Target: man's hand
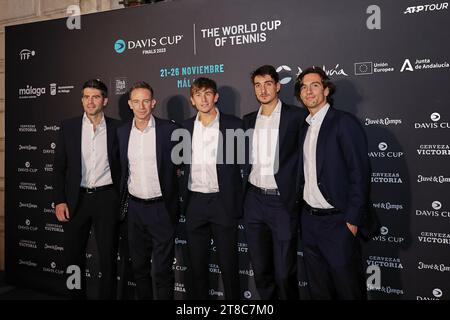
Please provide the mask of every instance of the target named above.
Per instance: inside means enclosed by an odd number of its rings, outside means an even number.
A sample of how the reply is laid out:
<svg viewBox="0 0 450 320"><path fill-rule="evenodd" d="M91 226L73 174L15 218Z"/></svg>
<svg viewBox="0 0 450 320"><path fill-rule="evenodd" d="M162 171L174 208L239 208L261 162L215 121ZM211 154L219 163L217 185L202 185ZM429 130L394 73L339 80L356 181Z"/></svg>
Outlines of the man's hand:
<svg viewBox="0 0 450 320"><path fill-rule="evenodd" d="M347 222L346 224L349 230L352 232L353 236L356 236L358 229L359 228L355 225L353 225Z"/></svg>
<svg viewBox="0 0 450 320"><path fill-rule="evenodd" d="M57 204L55 209L55 213L58 220L58 221L63 222L67 222L69 219L70 218L69 213L69 209L66 203L59 203L61 204Z"/></svg>

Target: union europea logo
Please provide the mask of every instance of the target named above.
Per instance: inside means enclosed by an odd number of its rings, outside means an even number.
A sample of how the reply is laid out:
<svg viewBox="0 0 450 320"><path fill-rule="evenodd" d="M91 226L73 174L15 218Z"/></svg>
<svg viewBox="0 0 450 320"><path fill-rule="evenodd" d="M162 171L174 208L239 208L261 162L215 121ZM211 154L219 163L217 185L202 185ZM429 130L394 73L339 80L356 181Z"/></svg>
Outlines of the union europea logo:
<svg viewBox="0 0 450 320"><path fill-rule="evenodd" d="M114 45L114 48L117 53L119 53L119 54L124 52L126 48L126 44L124 40L120 39L116 41Z"/></svg>

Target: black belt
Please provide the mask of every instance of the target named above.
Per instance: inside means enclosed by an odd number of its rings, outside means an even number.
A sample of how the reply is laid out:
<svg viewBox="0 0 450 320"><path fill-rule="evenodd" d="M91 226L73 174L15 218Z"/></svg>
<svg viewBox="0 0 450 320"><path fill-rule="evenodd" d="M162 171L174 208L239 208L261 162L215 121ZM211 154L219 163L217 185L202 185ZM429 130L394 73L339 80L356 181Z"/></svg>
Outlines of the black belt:
<svg viewBox="0 0 450 320"><path fill-rule="evenodd" d="M279 190L277 189L270 189L260 188L256 186L252 185L254 184L249 183L249 190L251 190L257 193L264 195L270 195L279 196L280 194Z"/></svg>
<svg viewBox="0 0 450 320"><path fill-rule="evenodd" d="M110 185L107 185L91 188L80 187L80 191L85 193L92 194L99 191L103 191L108 190L113 188L113 184L108 184Z"/></svg>
<svg viewBox="0 0 450 320"><path fill-rule="evenodd" d="M342 212L338 209L334 208L324 209L318 208L314 208L309 205L305 202L304 203L304 207L307 212L312 215L323 216L333 215L341 213Z"/></svg>
<svg viewBox="0 0 450 320"><path fill-rule="evenodd" d="M161 196L153 198L146 199L142 199L134 196L130 194L129 193L129 198L134 201L137 202L147 204L155 203L163 200L163 197Z"/></svg>

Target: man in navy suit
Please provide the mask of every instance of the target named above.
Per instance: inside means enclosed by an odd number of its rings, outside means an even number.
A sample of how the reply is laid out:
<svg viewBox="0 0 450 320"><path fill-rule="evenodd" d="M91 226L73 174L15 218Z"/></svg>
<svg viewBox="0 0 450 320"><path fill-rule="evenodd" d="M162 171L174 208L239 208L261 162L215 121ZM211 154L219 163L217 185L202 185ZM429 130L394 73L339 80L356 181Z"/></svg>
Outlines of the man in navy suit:
<svg viewBox="0 0 450 320"><path fill-rule="evenodd" d="M367 142L364 130L356 117L348 113L333 108L331 97L336 88L322 69L313 67L305 70L298 76L295 86L295 95L305 106L309 112L300 134L299 171L299 192L304 201L301 217L301 230L304 249L304 258L308 282L312 299L366 299L366 293L359 241L356 236L363 224L367 209L370 180L370 169Z"/></svg>
<svg viewBox="0 0 450 320"><path fill-rule="evenodd" d="M128 231L129 247L138 299L147 299L168 300L173 299L174 287L174 276L172 268L174 257L174 235L176 222L178 215L178 189L176 173L176 168L171 159L171 151L174 144L171 140L172 132L179 127L173 122L155 117L151 114L156 105L152 88L146 82L136 82L130 90L128 104L134 115L133 121L125 124L118 129L121 169L122 167L121 189L129 193L128 216ZM154 295L152 288L152 277L156 291Z"/></svg>
<svg viewBox="0 0 450 320"><path fill-rule="evenodd" d="M120 168L116 135L116 130L120 122L105 116L103 110L107 104L107 87L100 81L95 79L84 82L81 101L85 112L83 116L66 120L62 122L55 154L54 165L54 191L55 213L58 220L64 223L64 253L66 266L75 265L81 268L81 290L72 291L73 297L84 298L86 293L85 276L85 252L90 230L93 224L98 251L101 272L99 298L104 299L113 299L117 296L115 290L117 281L115 276L117 247L118 196L119 190Z"/></svg>
<svg viewBox="0 0 450 320"><path fill-rule="evenodd" d="M256 97L260 105L258 110L244 116L244 130L253 129L251 136L248 155L252 159L244 172L244 180L246 187L246 194L244 204L244 213L245 233L247 240L257 288L260 296L263 300L274 299L298 299L297 267L298 201L295 190L298 155L298 143L296 138L299 133L299 128L304 118L304 113L300 108L284 104L278 97L278 93L281 87L278 74L273 66L265 65L254 71L251 77Z"/></svg>
<svg viewBox="0 0 450 320"><path fill-rule="evenodd" d="M224 287L225 299L240 300L237 241L238 220L242 215L242 185L235 133L243 137L242 120L234 116L221 113L216 106L219 96L216 83L210 79L202 77L196 79L191 86L190 91L192 105L198 110L197 115L183 122L183 127L187 129L191 138L189 163L185 164L182 182L184 194L187 239L192 271L190 298L197 299L208 299L209 286L208 279L209 250L212 237L215 245ZM231 160L227 152L233 152Z"/></svg>

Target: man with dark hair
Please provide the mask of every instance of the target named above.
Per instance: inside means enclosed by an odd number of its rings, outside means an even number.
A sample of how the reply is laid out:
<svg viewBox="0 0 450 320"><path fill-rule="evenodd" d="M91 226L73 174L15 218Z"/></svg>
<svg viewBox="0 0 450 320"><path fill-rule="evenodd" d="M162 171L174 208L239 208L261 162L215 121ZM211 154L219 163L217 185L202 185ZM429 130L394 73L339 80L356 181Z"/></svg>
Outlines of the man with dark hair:
<svg viewBox="0 0 450 320"><path fill-rule="evenodd" d="M174 257L174 240L175 226L178 216L178 190L176 172L176 168L171 159L171 151L174 144L171 140L172 132L179 127L173 122L155 117L152 113L156 105L156 101L153 95L153 89L145 82L136 82L130 90L128 104L134 115L133 120L125 124L118 129L118 134L121 166L122 170L121 189L129 192L128 213L128 231L129 247L138 299L172 300L174 292L174 276L172 268ZM154 295L152 289L152 277L156 291Z"/></svg>
<svg viewBox="0 0 450 320"><path fill-rule="evenodd" d="M84 82L81 101L84 109L84 115L63 121L60 129L54 162L54 191L55 213L58 220L64 223L64 252L66 266L75 265L80 267L81 275L81 290L72 291L73 296L77 298L84 298L86 293L85 276L85 252L90 230L93 225L98 250L101 274L99 293L98 297L102 299L114 299L116 295L116 265L118 205L118 200L120 172L116 135L116 130L120 122L105 116L103 111L107 104L107 88L104 83L99 80L94 79Z"/></svg>
<svg viewBox="0 0 450 320"><path fill-rule="evenodd" d="M190 88L191 102L197 111L197 115L185 121L182 126L189 131L191 139L190 162L185 164L182 183L184 194L187 239L192 271L190 294L190 298L197 299L208 299L209 286L208 277L208 269L209 248L212 238L216 246L220 269L224 286L225 299L240 300L238 259L237 244L238 219L242 216L242 182L236 149L236 140L229 141L230 136L226 134L226 130L242 130L242 120L234 116L221 113L216 106L219 96L216 83L210 79L201 77L196 79ZM227 152L235 152L232 161L228 164Z"/></svg>
<svg viewBox="0 0 450 320"><path fill-rule="evenodd" d="M298 175L299 196L304 199L301 217L301 231L304 248L304 259L310 292L313 299L366 299L366 293L359 241L356 236L363 224L364 216L368 208L368 197L370 182L370 169L366 136L364 130L356 117L346 112L333 108L331 97L335 87L323 70L319 68L312 67L305 70L298 76L295 86L295 95L310 112L300 133L299 170Z"/></svg>
<svg viewBox="0 0 450 320"><path fill-rule="evenodd" d="M260 106L258 110L249 114L244 117L244 129L254 129L248 152L250 163L244 171L244 180L246 184L246 192L244 204L244 213L245 233L247 240L257 288L260 296L263 300L276 299L298 299L297 262L297 240L298 216L297 209L298 201L295 190L295 174L297 169L298 149L298 143L294 137L298 136L300 123L304 120L304 114L300 108L284 104L278 97L278 93L281 87L278 74L273 66L265 65L254 71L251 76L255 94Z"/></svg>

